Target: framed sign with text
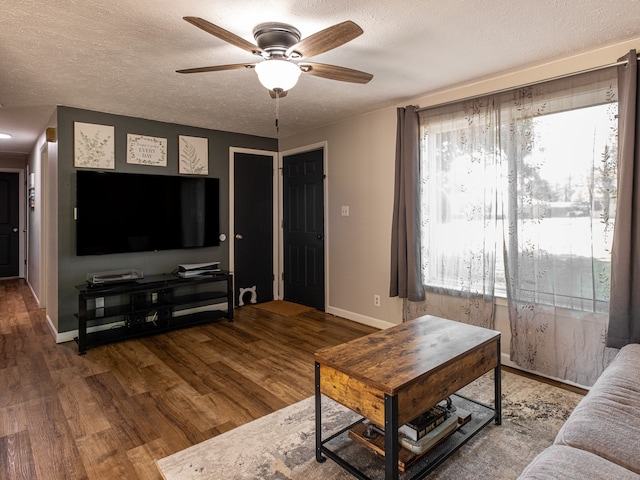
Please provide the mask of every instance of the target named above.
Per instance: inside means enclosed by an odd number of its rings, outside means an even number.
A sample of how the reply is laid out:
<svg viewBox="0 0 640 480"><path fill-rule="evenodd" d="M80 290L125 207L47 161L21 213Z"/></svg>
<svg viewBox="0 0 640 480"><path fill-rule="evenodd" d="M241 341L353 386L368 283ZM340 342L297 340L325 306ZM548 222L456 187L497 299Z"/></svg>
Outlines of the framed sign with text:
<svg viewBox="0 0 640 480"><path fill-rule="evenodd" d="M134 134L127 134L127 163L154 166L167 166L167 139Z"/></svg>

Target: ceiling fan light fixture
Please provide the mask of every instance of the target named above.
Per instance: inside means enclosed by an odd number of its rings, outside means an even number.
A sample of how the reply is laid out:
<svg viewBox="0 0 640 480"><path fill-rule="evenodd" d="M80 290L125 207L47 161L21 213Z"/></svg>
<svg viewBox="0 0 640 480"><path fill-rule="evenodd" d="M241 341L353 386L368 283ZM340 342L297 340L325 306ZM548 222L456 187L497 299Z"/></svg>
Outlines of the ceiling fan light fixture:
<svg viewBox="0 0 640 480"><path fill-rule="evenodd" d="M255 69L259 80L262 85L269 90L274 90L288 91L296 85L301 72L300 68L297 65L286 60L274 59L266 60L256 64Z"/></svg>

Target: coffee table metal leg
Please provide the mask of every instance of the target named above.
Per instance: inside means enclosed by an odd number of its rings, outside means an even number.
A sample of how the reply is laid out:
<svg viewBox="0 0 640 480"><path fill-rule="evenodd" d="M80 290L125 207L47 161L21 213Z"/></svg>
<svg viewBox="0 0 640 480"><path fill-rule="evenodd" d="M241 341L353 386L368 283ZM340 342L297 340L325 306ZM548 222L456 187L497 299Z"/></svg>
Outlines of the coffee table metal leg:
<svg viewBox="0 0 640 480"><path fill-rule="evenodd" d="M501 359L500 340L498 340L497 343L498 354L497 359L497 364L494 370L494 385L495 391L494 395L495 423L497 425L501 425L501 413L502 415L501 406Z"/></svg>
<svg viewBox="0 0 640 480"><path fill-rule="evenodd" d="M384 442L385 456L385 480L396 480L399 478L398 467L399 443L398 442L398 399L397 395L391 395L385 394L384 402L385 406L385 438Z"/></svg>
<svg viewBox="0 0 640 480"><path fill-rule="evenodd" d="M321 404L320 381L320 365L316 361L315 366L315 417L316 439L316 460L321 463L326 461L326 459L322 454L322 438L321 423L322 425L321 416Z"/></svg>

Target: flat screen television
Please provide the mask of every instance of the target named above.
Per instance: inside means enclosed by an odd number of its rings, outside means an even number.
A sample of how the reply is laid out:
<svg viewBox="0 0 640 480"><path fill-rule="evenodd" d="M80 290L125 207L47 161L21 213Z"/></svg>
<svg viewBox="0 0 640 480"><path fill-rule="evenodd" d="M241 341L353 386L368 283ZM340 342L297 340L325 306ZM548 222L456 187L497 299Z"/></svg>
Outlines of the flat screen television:
<svg viewBox="0 0 640 480"><path fill-rule="evenodd" d="M119 253L207 247L219 245L219 178L137 174L78 170L77 174L76 255L97 255Z"/></svg>

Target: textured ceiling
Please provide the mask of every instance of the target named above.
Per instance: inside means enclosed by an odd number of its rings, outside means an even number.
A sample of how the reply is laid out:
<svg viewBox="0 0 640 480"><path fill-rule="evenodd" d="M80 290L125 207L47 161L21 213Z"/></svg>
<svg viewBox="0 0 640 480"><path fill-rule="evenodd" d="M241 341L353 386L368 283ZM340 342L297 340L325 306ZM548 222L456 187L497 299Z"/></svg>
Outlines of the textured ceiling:
<svg viewBox="0 0 640 480"><path fill-rule="evenodd" d="M363 28L365 34L338 48L309 60L363 70L375 76L367 85L349 84L305 75L280 103L280 136L286 136L411 99L441 88L489 75L580 53L640 36L640 0L403 0L395 3L379 0L223 0L103 0L0 0L3 10L0 25L0 129L14 134L12 141L0 141L0 154L29 152L57 104L253 135L277 137L274 125L276 105L250 69L186 75L175 74L176 69L233 63L254 62L257 58L210 35L182 20L184 16L199 16L254 43L252 28L267 21L290 23L299 29L303 38L341 21L352 20Z"/></svg>

